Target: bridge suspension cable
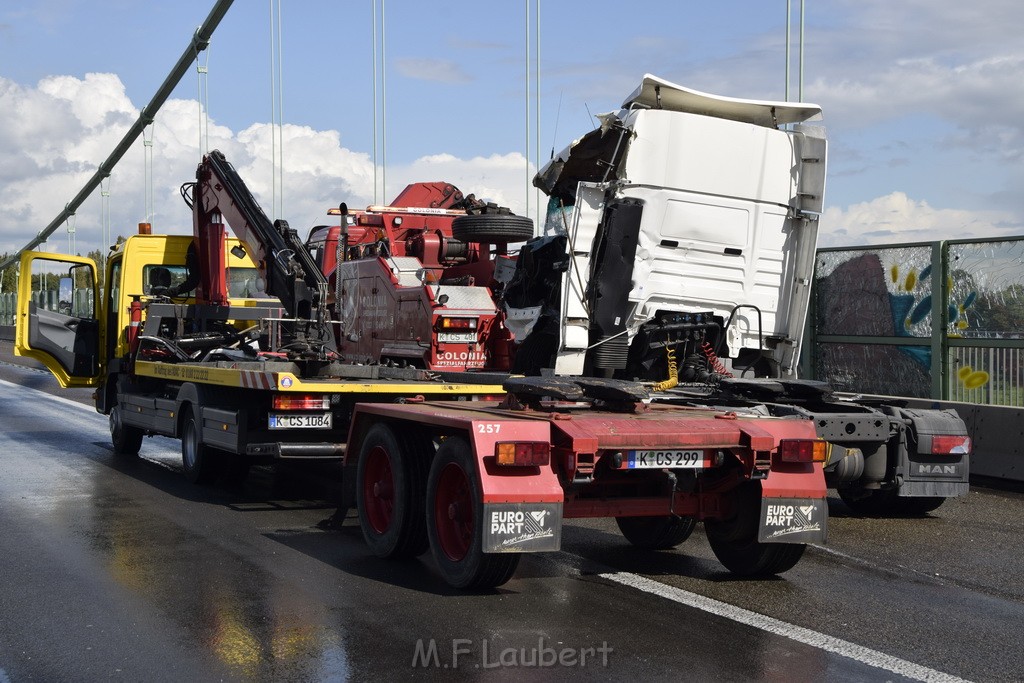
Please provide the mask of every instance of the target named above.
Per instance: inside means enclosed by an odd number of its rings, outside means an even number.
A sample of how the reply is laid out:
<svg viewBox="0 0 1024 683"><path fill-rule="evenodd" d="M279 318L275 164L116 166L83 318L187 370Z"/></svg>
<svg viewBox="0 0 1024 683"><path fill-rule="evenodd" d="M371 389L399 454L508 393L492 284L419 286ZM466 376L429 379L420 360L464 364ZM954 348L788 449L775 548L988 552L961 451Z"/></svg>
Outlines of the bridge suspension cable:
<svg viewBox="0 0 1024 683"><path fill-rule="evenodd" d="M209 48L204 52L195 50L195 57L197 76L197 94L199 125L199 146L200 156L205 155L209 150L209 139L208 124L209 102L208 77L209 71ZM201 59L205 56L205 64Z"/></svg>
<svg viewBox="0 0 1024 683"><path fill-rule="evenodd" d="M380 193L384 195L383 201L388 202L386 186L387 152L386 85L386 35L385 0L372 0L372 59L373 141L372 148L374 205L380 203ZM380 161L378 161L378 150L380 150Z"/></svg>
<svg viewBox="0 0 1024 683"><path fill-rule="evenodd" d="M143 130L144 160L144 186L146 223L152 225L155 211L154 205L153 186L153 145L154 123L152 123Z"/></svg>
<svg viewBox="0 0 1024 683"><path fill-rule="evenodd" d="M68 245L69 253L74 254L76 253L76 213L70 213L66 219L66 225L68 240Z"/></svg>
<svg viewBox="0 0 1024 683"><path fill-rule="evenodd" d="M281 28L282 21L281 10L281 0L270 0L270 21L271 101L272 197L272 215L277 219L284 215L283 197L283 174L284 170L283 155L283 58Z"/></svg>
<svg viewBox="0 0 1024 683"><path fill-rule="evenodd" d="M100 253L102 254L104 248L110 248L110 178L108 177L101 180L100 186L101 198L101 209L102 241L100 247Z"/></svg>
<svg viewBox="0 0 1024 683"><path fill-rule="evenodd" d="M234 0L218 0L202 25L195 31L189 44L150 102L140 113L139 117L108 157L99 166L94 174L86 184L54 219L30 241L11 257L0 263L0 271L17 261L23 251L31 250L43 243L72 215L110 173L123 156L139 137L147 126L153 122L156 114L193 63L196 53L206 49L214 31L232 4Z"/></svg>

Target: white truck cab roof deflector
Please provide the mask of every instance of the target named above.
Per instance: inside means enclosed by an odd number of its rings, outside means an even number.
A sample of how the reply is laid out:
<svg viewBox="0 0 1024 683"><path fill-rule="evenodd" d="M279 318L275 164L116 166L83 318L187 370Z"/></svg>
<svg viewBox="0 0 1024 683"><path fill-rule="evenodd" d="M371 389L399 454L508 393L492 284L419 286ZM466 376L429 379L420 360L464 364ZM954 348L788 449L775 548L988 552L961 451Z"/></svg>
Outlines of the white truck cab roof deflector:
<svg viewBox="0 0 1024 683"><path fill-rule="evenodd" d="M649 74L645 74L640 86L629 95L621 107L628 109L637 104L656 109L663 109L703 115L749 123L761 126L774 128L781 125L807 121L821 116L821 108L816 104L783 102L731 98L710 94L687 88Z"/></svg>

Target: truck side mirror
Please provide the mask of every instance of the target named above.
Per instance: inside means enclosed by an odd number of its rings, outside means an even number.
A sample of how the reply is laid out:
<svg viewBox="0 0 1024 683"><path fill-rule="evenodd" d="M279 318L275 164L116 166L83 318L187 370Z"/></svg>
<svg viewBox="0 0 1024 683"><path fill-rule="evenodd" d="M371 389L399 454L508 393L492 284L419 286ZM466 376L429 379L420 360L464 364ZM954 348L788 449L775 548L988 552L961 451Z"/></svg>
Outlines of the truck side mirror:
<svg viewBox="0 0 1024 683"><path fill-rule="evenodd" d="M58 296L58 312L67 315L71 315L73 306L73 279L70 277L63 277L59 279Z"/></svg>

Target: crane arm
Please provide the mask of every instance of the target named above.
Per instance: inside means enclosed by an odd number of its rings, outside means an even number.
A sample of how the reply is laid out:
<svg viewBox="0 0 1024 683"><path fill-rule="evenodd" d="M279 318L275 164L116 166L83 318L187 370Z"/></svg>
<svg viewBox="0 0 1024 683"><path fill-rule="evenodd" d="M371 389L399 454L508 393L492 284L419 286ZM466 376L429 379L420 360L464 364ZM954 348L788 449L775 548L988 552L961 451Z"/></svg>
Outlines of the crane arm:
<svg viewBox="0 0 1024 683"><path fill-rule="evenodd" d="M246 244L262 278L266 283L266 291L280 300L289 317L302 321L311 321L319 331L317 342L332 342L327 310L328 282L294 230L284 220L270 221L238 173L221 152L214 150L204 157L197 170L197 181L193 199L194 229L204 296L210 303L223 304L227 300L224 281L222 223L227 223L238 238Z"/></svg>

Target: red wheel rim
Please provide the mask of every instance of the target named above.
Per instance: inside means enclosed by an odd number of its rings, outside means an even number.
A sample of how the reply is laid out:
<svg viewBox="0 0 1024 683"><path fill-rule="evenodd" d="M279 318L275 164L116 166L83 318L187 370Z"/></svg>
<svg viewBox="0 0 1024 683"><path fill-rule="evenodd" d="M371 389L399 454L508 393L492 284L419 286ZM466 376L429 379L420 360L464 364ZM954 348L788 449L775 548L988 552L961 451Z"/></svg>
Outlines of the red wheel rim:
<svg viewBox="0 0 1024 683"><path fill-rule="evenodd" d="M364 504L367 519L372 529L379 534L385 533L391 525L394 507L394 487L393 476L389 456L384 448L377 446L372 449L367 458L364 468L363 482Z"/></svg>
<svg viewBox="0 0 1024 683"><path fill-rule="evenodd" d="M447 463L441 472L437 484L434 509L435 525L440 548L449 559L457 562L465 558L472 543L474 530L473 503L468 477L462 467L455 463Z"/></svg>

